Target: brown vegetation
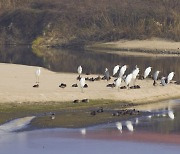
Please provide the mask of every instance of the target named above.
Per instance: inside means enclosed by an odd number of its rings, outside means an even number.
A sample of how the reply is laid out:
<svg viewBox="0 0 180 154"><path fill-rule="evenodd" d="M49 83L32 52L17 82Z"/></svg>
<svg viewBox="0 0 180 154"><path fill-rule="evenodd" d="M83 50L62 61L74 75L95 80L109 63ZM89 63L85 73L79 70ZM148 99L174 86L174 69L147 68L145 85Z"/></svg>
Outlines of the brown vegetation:
<svg viewBox="0 0 180 154"><path fill-rule="evenodd" d="M180 1L178 0L125 0L58 0L38 0L40 1L32 0L0 0L0 40L1 44L28 43L28 44L33 42L34 45L61 45L59 46L75 45L79 46L89 42L98 41L112 41L124 38L129 39L143 39L153 37L158 37L171 39L176 41L180 41Z"/></svg>

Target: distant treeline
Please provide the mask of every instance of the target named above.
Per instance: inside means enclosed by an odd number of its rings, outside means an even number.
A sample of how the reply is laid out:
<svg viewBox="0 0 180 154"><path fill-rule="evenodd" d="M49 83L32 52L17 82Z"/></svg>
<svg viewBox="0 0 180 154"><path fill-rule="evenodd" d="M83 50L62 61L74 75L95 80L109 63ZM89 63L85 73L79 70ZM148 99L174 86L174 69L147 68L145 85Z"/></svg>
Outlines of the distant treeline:
<svg viewBox="0 0 180 154"><path fill-rule="evenodd" d="M52 45L67 46L74 45L78 46L93 42L102 41L113 41L121 39L144 39L152 37L158 37L180 41L180 0L0 0L0 44L15 44L33 43L33 45Z"/></svg>

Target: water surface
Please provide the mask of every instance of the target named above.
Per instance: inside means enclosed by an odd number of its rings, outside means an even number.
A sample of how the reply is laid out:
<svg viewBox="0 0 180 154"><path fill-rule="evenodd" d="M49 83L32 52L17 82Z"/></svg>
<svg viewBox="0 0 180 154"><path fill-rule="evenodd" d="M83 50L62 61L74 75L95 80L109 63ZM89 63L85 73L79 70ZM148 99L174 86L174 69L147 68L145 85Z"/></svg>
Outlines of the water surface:
<svg viewBox="0 0 180 154"><path fill-rule="evenodd" d="M9 47L0 47L0 62L7 63L21 64L28 65L41 66L57 72L77 72L77 68L80 64L83 68L83 72L86 73L86 72L91 73L103 74L106 67L112 72L113 67L118 64L122 66L122 65L127 64L129 65L129 70L128 68L127 73L132 71L136 64L140 69L142 74L146 67L151 66L153 67L153 72L160 69L161 73L160 76L167 76L169 72L174 71L176 74L174 79L179 80L180 76L180 68L179 70L180 62L180 57L161 57L155 56L151 57L135 56L131 56L119 55L107 53L99 53L91 51L79 50L67 50L57 49L37 50L33 50L27 46L13 46Z"/></svg>
<svg viewBox="0 0 180 154"><path fill-rule="evenodd" d="M112 153L116 154L121 153L132 153L136 154L143 153L151 154L152 153L175 154L179 154L180 148L180 100L176 100L172 101L167 101L158 103L156 108L150 105L143 106L139 109L144 110L149 112L149 115L134 118L128 120L131 121L134 128L133 132L129 131L126 126L126 121L121 121L123 128L121 133L116 127L116 123L110 123L86 128L76 129L57 128L55 129L46 129L27 131L23 130L19 132L13 131L0 134L0 149L3 154L15 153L22 154L26 153L29 154L33 153L46 154L50 153L57 154L55 153L71 154L69 153L82 154L86 153L89 154L93 153L97 154L101 153L106 154ZM173 113L174 117L169 116L169 110Z"/></svg>

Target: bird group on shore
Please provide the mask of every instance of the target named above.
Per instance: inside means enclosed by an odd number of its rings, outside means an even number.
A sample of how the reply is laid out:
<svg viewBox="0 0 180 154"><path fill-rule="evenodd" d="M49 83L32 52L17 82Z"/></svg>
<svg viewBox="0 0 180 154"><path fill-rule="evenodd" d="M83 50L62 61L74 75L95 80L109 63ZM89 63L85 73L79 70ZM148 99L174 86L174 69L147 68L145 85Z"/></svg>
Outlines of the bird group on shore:
<svg viewBox="0 0 180 154"><path fill-rule="evenodd" d="M85 78L81 76L82 72L82 66L79 66L78 68L78 72L79 76L77 78L80 82L80 86L83 93L83 86L85 83L85 81L96 81L105 80L110 81L112 77L113 79L114 77L114 82L112 83L108 83L106 87L117 88L119 92L120 89L138 89L142 88L138 85L135 84L137 79L143 80L147 78L152 78L153 80L153 86L157 86L158 84L158 82L157 82L159 79L161 80L160 85L165 86L171 82L175 74L174 72L170 72L167 77L161 76L163 77L159 78L159 75L160 71L158 70L155 71L153 75L149 75L152 71L152 67L147 67L143 73L143 75L140 75L140 70L137 66L136 64L135 68L129 74L125 75L125 73L128 67L128 65L123 65L121 68L120 65L116 65L113 70L112 72L112 76L110 76L110 73L107 67L106 69L105 67L104 76L102 77L99 76L95 78L92 77L92 78L87 77ZM125 84L125 86L121 86L122 84L123 81Z"/></svg>
<svg viewBox="0 0 180 154"><path fill-rule="evenodd" d="M126 74L126 70L127 70L129 66L128 65L124 65L121 67L120 65L116 65L113 69L112 72L112 76L111 76L109 71L108 68L105 68L104 75L102 78L99 74L97 77L82 77L84 76L82 74L83 70L82 66L78 66L77 71L78 75L77 80L80 82L72 84L72 87L80 87L82 93L83 91L84 93L84 88L88 88L86 81L91 81L91 82L103 80L107 80L108 81L108 85L107 83L106 87L116 88L119 92L120 90L121 89L140 89L141 87L140 85L136 85L136 80L143 80L147 78L152 78L153 80L153 86L155 86L160 85L165 86L171 82L172 81L175 74L174 72L170 72L165 78L165 76L159 77L160 71L156 69L152 75L150 74L152 71L152 67L150 66L146 68L144 72L140 74L140 70L136 64L135 68L128 74ZM35 72L36 80L36 84L32 86L35 88L38 88L40 83L39 80L41 72L41 70L39 66ZM68 86L64 83L62 83L58 86L61 88L65 88ZM113 83L110 83L109 82L113 77L114 81ZM157 80L160 80L160 83L158 84ZM122 85L123 81L125 85L123 87ZM178 83L177 81L177 83L175 82L177 85Z"/></svg>

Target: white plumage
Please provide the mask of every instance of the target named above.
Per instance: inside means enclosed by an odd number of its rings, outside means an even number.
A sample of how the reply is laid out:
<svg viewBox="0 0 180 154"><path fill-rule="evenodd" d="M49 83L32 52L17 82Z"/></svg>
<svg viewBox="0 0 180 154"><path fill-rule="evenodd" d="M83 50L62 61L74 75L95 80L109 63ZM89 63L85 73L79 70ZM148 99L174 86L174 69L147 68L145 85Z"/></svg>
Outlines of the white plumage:
<svg viewBox="0 0 180 154"><path fill-rule="evenodd" d="M119 90L122 80L119 76L119 79L118 77L115 83L116 88Z"/></svg>
<svg viewBox="0 0 180 154"><path fill-rule="evenodd" d="M167 78L167 83L168 83L172 80L174 76L174 72L173 72L169 73L169 74Z"/></svg>
<svg viewBox="0 0 180 154"><path fill-rule="evenodd" d="M129 131L133 132L134 130L133 126L131 121L126 121L126 126Z"/></svg>
<svg viewBox="0 0 180 154"><path fill-rule="evenodd" d="M139 69L136 65L136 68L133 70L132 75L133 84L135 85L136 78L139 73Z"/></svg>
<svg viewBox="0 0 180 154"><path fill-rule="evenodd" d="M169 111L168 114L169 117L173 120L175 117L173 111Z"/></svg>
<svg viewBox="0 0 180 154"><path fill-rule="evenodd" d="M113 70L113 76L117 73L120 67L119 65L116 65Z"/></svg>
<svg viewBox="0 0 180 154"><path fill-rule="evenodd" d="M84 128L83 127L80 131L82 135L86 135L86 129Z"/></svg>
<svg viewBox="0 0 180 154"><path fill-rule="evenodd" d="M79 75L82 73L82 67L80 65L77 70Z"/></svg>
<svg viewBox="0 0 180 154"><path fill-rule="evenodd" d="M85 84L85 78L82 77L80 80L80 86L82 90L83 93L83 89Z"/></svg>
<svg viewBox="0 0 180 154"><path fill-rule="evenodd" d="M35 72L36 78L36 83L39 83L39 77L41 73L41 68L39 66Z"/></svg>
<svg viewBox="0 0 180 154"><path fill-rule="evenodd" d="M127 65L123 65L125 66L122 66L120 70L119 77L121 77L122 78L127 68Z"/></svg>
<svg viewBox="0 0 180 154"><path fill-rule="evenodd" d="M122 133L122 123L120 122L116 122L116 126L118 130Z"/></svg>
<svg viewBox="0 0 180 154"><path fill-rule="evenodd" d="M132 78L135 79L136 79L137 76L139 72L139 68L137 66L137 68L133 70L132 74Z"/></svg>
<svg viewBox="0 0 180 154"><path fill-rule="evenodd" d="M144 72L144 79L150 74L151 70L152 67L150 67L146 68L146 70Z"/></svg>
<svg viewBox="0 0 180 154"><path fill-rule="evenodd" d="M130 82L131 84L132 77L132 73L128 75L125 80L126 86L129 86Z"/></svg>

